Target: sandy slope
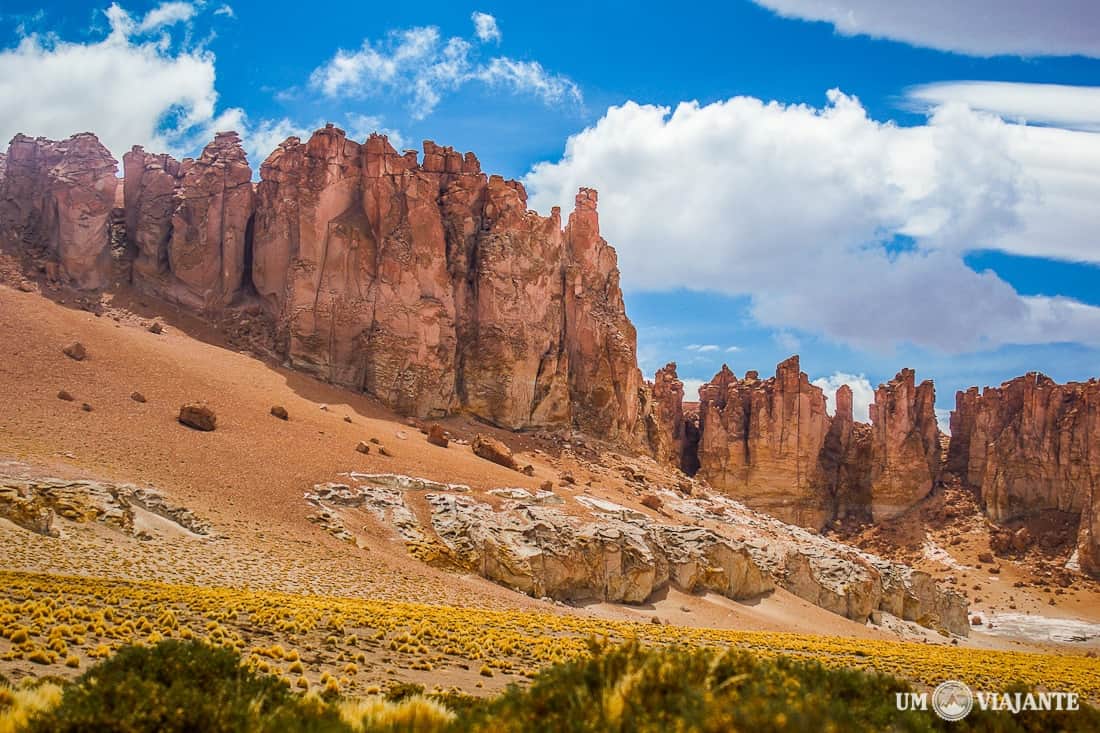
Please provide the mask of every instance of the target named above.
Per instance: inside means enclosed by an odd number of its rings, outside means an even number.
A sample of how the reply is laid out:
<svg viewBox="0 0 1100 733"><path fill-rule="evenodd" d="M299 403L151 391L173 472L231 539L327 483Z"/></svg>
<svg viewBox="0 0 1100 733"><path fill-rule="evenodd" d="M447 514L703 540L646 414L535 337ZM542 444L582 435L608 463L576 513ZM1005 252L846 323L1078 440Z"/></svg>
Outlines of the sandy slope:
<svg viewBox="0 0 1100 733"><path fill-rule="evenodd" d="M536 470L531 478L481 460L462 444L443 449L428 444L420 432L367 397L343 391L228 348L215 330L162 304L123 295L101 317L79 308L56 292L53 299L0 285L0 458L6 471L123 481L152 486L211 521L225 537L213 541L180 533L143 518L156 541L143 542L103 528L69 527L63 540L46 540L0 521L3 568L186 582L478 606L528 608L634 620L654 616L675 624L897 638L897 634L847 621L781 591L750 605L671 591L647 607L629 608L604 603L573 610L513 593L481 579L438 571L410 558L384 527L360 533L361 548L337 540L309 521L303 494L316 483L334 480L344 471L396 472L470 485L477 491L508 485L535 488L566 470L576 475L577 485L559 488L564 492L591 492L641 509L639 490L627 488L612 470L554 452L533 438L502 433L460 417L443 423L460 438L486 431L507 439ZM217 410L219 428L211 434L189 430L175 420L181 402L204 400ZM357 453L356 442L376 437L394 456ZM84 343L90 357L80 363L63 355L62 348L75 339ZM977 635L970 644L1003 648L1014 641ZM270 417L269 408L277 403L288 408L289 423ZM166 326L160 335L147 330L154 317ZM62 388L76 396L72 403L56 398ZM129 398L134 390L146 395L145 404Z"/></svg>

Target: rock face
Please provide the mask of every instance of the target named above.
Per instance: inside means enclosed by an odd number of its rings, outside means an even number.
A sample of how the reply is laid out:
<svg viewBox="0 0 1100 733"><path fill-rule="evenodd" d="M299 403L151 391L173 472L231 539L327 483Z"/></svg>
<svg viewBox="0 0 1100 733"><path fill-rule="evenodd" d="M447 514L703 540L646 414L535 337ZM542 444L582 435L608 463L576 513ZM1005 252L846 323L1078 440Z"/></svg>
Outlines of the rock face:
<svg viewBox="0 0 1100 733"><path fill-rule="evenodd" d="M338 385L372 394L398 412L424 417L463 411L505 428L571 427L640 448L652 432L646 389L636 363L636 333L625 314L614 250L599 236L596 191L582 188L566 225L557 207L545 218L529 210L522 184L483 174L476 156L425 142L421 161L414 150L399 154L382 135L358 144L330 124L305 141L289 137L262 164L257 186L236 133L219 133L198 159L177 160L135 147L123 157L122 218L133 285L214 320L243 311L276 339L259 344L295 367ZM117 187L114 162L90 133L60 143L17 136L5 159L3 221L6 239L53 256L78 288L106 286L111 263L107 226Z"/></svg>
<svg viewBox="0 0 1100 733"><path fill-rule="evenodd" d="M875 521L893 518L903 513L930 493L940 469L940 454L939 433L935 415L935 392L933 383L928 379L916 387L914 370L904 368L894 379L875 390L875 402L869 407L872 425L871 456L871 488L872 516Z"/></svg>
<svg viewBox="0 0 1100 733"><path fill-rule="evenodd" d="M60 142L18 135L10 142L3 176L0 180L0 236L19 245L30 254L56 264L57 273L80 289L93 289L107 286L111 273L111 258L108 228L118 185L117 162L92 133L80 133Z"/></svg>
<svg viewBox="0 0 1100 733"><path fill-rule="evenodd" d="M321 484L305 498L321 511L318 518L332 533L352 542L355 538L339 515L343 508L363 507L398 533L414 556L434 564L474 571L491 580L533 596L577 602L596 601L642 603L669 584L687 592L712 591L737 600L754 598L779 587L849 619L866 622L873 611L886 611L901 618L966 636L969 630L965 597L937 585L930 576L751 511L726 497L704 493L686 500L666 491L667 507L696 523L674 523L592 496L559 497L547 491L534 494L522 489L498 489L488 492L503 500L497 509L471 495L468 488L401 476L349 474L353 484ZM422 492L431 517L413 511L405 497L408 492ZM576 502L572 512L554 507L566 502Z"/></svg>
<svg viewBox="0 0 1100 733"><path fill-rule="evenodd" d="M830 424L823 392L811 384L799 368L799 358L795 356L781 363L774 378L760 380L756 372L749 371L741 381L725 366L709 383L700 388L698 461L700 477L757 509L791 523L820 528L833 516L834 478L826 475L821 456Z"/></svg>
<svg viewBox="0 0 1100 733"><path fill-rule="evenodd" d="M726 366L700 389L699 413L688 418L677 417L674 410L662 409L663 401L657 398L657 413L668 416L663 433L682 436L680 467L752 507L791 523L821 530L829 521L850 517L862 521L886 519L903 512L929 493L939 468L939 445L931 381L914 388L912 370L904 370L891 382L878 388L870 426L853 421L851 388L838 388L834 416L827 415L824 391L809 382L796 355L778 365L775 377L763 380L752 370L741 380ZM675 375L674 365L668 365L653 386L655 398Z"/></svg>
<svg viewBox="0 0 1100 733"><path fill-rule="evenodd" d="M304 143L293 137L281 145L262 165L254 237L253 282L267 310L276 321L290 364L338 384L366 391L400 412L428 417L462 409L509 429L570 424L608 437L637 439L641 376L636 366L634 330L625 316L613 251L599 236L595 192L583 189L564 231L556 208L547 218L528 211L522 184L482 174L476 157L426 142L421 164L413 151L398 155L384 136L372 135L363 145L347 139L341 129L326 127Z"/></svg>
<svg viewBox="0 0 1100 733"><path fill-rule="evenodd" d="M683 455L685 447L684 388L683 382L677 376L676 365L673 361L657 371L652 385L653 415L655 427L649 441L654 456L658 461L675 466L683 467Z"/></svg>
<svg viewBox="0 0 1100 733"><path fill-rule="evenodd" d="M956 407L951 416L952 435L946 466L977 492L991 520L1000 523L1052 511L1081 516L1078 547L1082 569L1100 575L1100 508L1096 503L1100 478L1100 382L1094 381L1059 384L1041 373L1031 373L980 392L976 387L956 394Z"/></svg>
<svg viewBox="0 0 1100 733"><path fill-rule="evenodd" d="M137 287L197 311L218 311L239 298L251 279L251 222L254 210L252 173L236 132L219 133L198 158L177 162L167 155L149 155L137 146L124 156L125 183L124 192L128 243L134 248L133 278Z"/></svg>

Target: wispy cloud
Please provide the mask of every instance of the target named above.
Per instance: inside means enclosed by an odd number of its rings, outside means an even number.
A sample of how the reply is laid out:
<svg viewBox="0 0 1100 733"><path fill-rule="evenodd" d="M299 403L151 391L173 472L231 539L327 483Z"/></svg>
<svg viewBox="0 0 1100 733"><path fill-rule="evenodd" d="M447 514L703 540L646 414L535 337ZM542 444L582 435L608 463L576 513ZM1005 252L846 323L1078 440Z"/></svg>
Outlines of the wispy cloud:
<svg viewBox="0 0 1100 733"><path fill-rule="evenodd" d="M327 97L369 97L384 91L408 98L409 111L414 119L422 119L431 114L445 95L473 82L531 96L547 104L565 102L582 103L582 95L578 86L567 77L548 71L537 61L515 60L504 55L481 61L478 44L501 39L493 16L474 13L475 34L473 42L460 37L443 38L437 27L429 26L391 31L379 40L365 39L359 49L351 50L340 49L330 60L312 72L309 85Z"/></svg>
<svg viewBox="0 0 1100 733"><path fill-rule="evenodd" d="M1100 56L1100 4L1086 0L1056 0L1045 2L1030 0L927 0L917 3L906 0L753 0L783 17L830 23L840 35L860 35L903 42L913 45L983 57L1002 55L1029 56Z"/></svg>

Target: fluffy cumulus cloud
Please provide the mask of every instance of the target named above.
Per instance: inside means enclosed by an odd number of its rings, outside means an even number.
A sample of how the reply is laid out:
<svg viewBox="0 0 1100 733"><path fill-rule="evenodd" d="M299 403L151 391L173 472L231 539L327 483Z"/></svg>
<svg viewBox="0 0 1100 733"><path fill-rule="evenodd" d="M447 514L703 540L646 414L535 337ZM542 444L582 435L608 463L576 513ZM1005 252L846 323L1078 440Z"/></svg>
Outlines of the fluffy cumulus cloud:
<svg viewBox="0 0 1100 733"><path fill-rule="evenodd" d="M364 98L384 92L406 97L413 119L422 119L432 112L445 95L473 82L532 96L548 104L566 101L580 104L582 96L576 84L566 77L549 71L536 61L522 61L503 56L481 60L478 44L501 39L494 17L476 12L473 16L475 34L473 42L460 37L443 38L438 28L431 26L392 31L380 40L365 39L359 49L339 51L326 63L314 70L309 85L329 98L352 97Z"/></svg>
<svg viewBox="0 0 1100 733"><path fill-rule="evenodd" d="M109 29L104 39L80 42L67 41L53 36L25 35L16 47L0 51L0 140L7 141L18 132L60 139L81 131L94 131L118 159L134 144L180 156L194 154L220 130L238 130L255 171L273 149L290 135L306 138L328 120L253 119L241 108L219 106L214 54L192 39L192 23L200 13L210 9L205 3L163 2L139 17L114 3L104 11ZM404 144L398 132L387 128L379 117L347 112L335 119L354 139L363 139L372 131L385 132L396 146ZM211 16L234 18L231 6L223 4L210 11Z"/></svg>
<svg viewBox="0 0 1100 733"><path fill-rule="evenodd" d="M954 353L1011 344L1074 341L1100 344L1100 309L1060 297L1022 296L991 272L973 272L962 259L972 249L1002 249L1019 253L1097 261L1095 203L1100 197L1100 136L1092 133L1012 124L954 101L931 110L927 124L907 128L870 119L858 100L833 89L821 109L739 97L704 106L688 101L673 109L630 102L610 109L595 125L570 138L561 161L537 165L526 178L534 206L544 210L568 202L580 184L598 187L604 235L618 247L625 285L635 289L662 290L683 287L751 296L754 319L797 342L796 331L813 332L856 347L885 350L904 342Z"/></svg>
<svg viewBox="0 0 1100 733"><path fill-rule="evenodd" d="M840 386L846 385L852 390L853 416L854 420L861 422L869 422L869 407L874 401L874 389L867 378L863 374L855 375L836 371L833 375L812 380L812 384L822 389L827 399L827 410L830 415L835 414L836 402L836 392Z"/></svg>
<svg viewBox="0 0 1100 733"><path fill-rule="evenodd" d="M1062 56L1079 55L1100 58L1100 4L1090 0L965 0L925 0L919 3L908 0L753 0L783 17L828 22L840 34L851 36L861 35L904 42L913 45L983 57L998 55L1042 56Z"/></svg>
<svg viewBox="0 0 1100 733"><path fill-rule="evenodd" d="M699 388L708 380L688 378L683 378L682 380L684 387L684 395L683 400L686 402L697 402L699 399Z"/></svg>
<svg viewBox="0 0 1100 733"><path fill-rule="evenodd" d="M499 42L503 39L495 17L489 14L482 12L475 12L470 16L475 26L475 32L478 39L484 42L488 42L492 41Z"/></svg>
<svg viewBox="0 0 1100 733"><path fill-rule="evenodd" d="M6 141L18 132L60 138L86 130L94 131L117 156L134 144L175 152L190 150L202 139L240 115L240 110L217 111L218 94L215 89L215 60L213 54L199 46L176 43L167 31L190 22L197 6L180 1L161 4L137 18L114 3L105 11L110 30L102 41L70 42L48 35L31 34L22 38L16 47L0 51L0 139Z"/></svg>

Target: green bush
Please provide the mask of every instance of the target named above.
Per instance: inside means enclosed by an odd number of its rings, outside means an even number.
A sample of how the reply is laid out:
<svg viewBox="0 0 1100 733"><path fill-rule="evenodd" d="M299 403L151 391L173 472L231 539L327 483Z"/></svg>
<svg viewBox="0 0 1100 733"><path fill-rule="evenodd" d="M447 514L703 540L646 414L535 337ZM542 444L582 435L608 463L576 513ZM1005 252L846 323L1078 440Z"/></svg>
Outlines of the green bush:
<svg viewBox="0 0 1100 733"><path fill-rule="evenodd" d="M1085 707L1079 712L1011 714L974 711L963 722L946 724L930 712L898 712L894 694L911 690L907 683L883 675L825 667L815 661L761 657L742 649L646 648L634 642L614 647L592 643L589 657L545 669L526 690L515 686L488 700L450 693L424 696L421 685L396 685L387 695L335 701L294 693L273 676L258 674L242 666L236 652L195 642L164 641L152 647L126 647L62 688L55 684L20 687L0 709L0 730L165 732L169 731L400 733L458 731L511 732L624 732L813 731L988 731L1009 732L1100 730L1100 711Z"/></svg>
<svg viewBox="0 0 1100 733"><path fill-rule="evenodd" d="M319 702L292 695L276 677L257 674L241 666L239 657L234 651L197 642L167 640L150 647L134 646L121 649L112 657L87 671L65 690L59 705L34 719L29 730L62 733L69 731L229 731L346 731L336 712Z"/></svg>
<svg viewBox="0 0 1100 733"><path fill-rule="evenodd" d="M946 723L929 711L897 711L895 693L909 691L909 684L884 675L823 667L820 663L786 658L760 658L747 651L679 648L649 649L630 643L614 649L593 644L591 657L545 669L526 690L514 686L483 708L473 710L457 722L456 729L499 732L643 732L808 731L989 731L1100 730L1100 713L1090 708L1076 712L1019 714L975 711L961 723Z"/></svg>

